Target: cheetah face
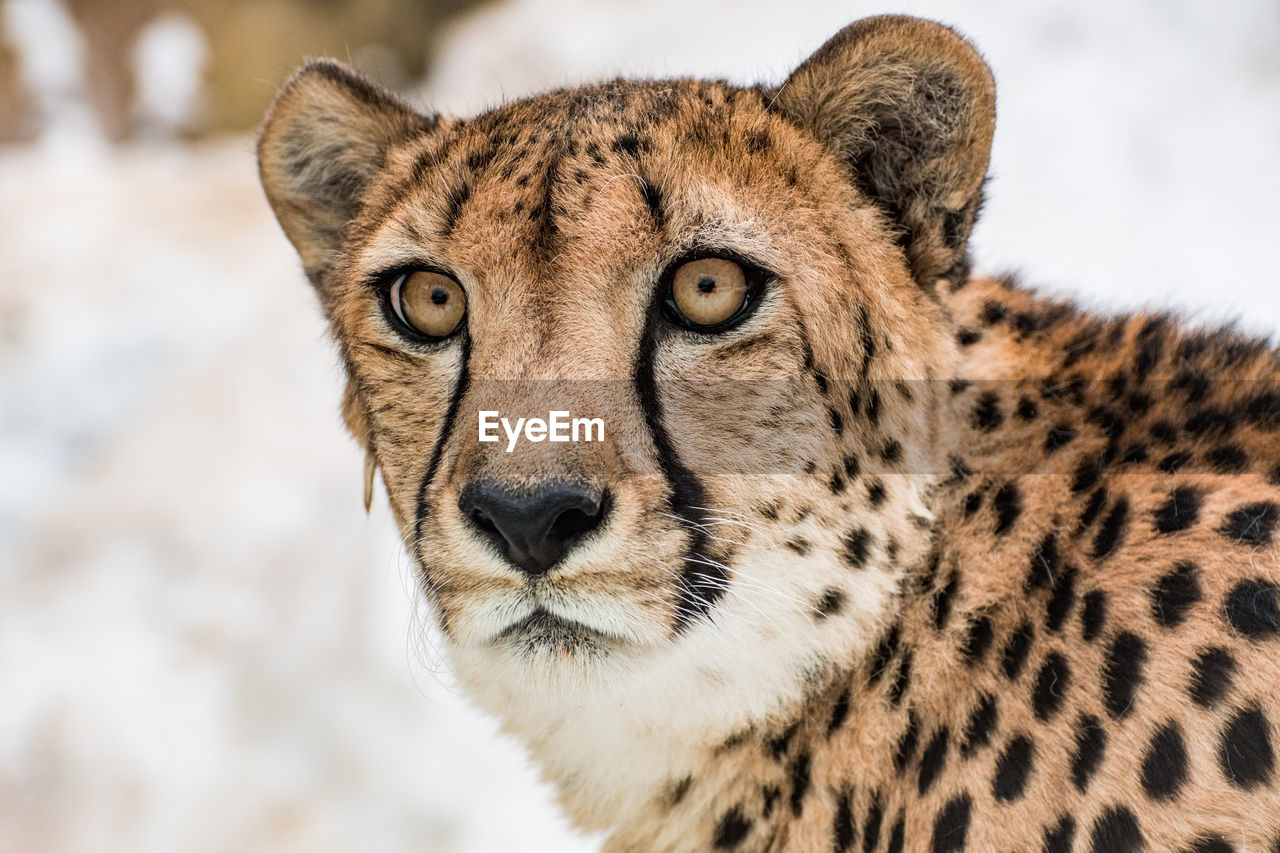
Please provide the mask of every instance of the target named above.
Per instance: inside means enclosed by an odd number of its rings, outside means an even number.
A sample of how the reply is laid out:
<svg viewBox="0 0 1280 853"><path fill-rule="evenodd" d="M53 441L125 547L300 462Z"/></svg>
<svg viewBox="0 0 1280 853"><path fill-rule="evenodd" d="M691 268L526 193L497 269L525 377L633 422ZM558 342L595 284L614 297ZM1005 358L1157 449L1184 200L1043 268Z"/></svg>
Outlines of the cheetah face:
<svg viewBox="0 0 1280 853"><path fill-rule="evenodd" d="M350 379L343 412L352 431L377 462L405 543L459 668L504 685L651 679L656 668L726 685L767 659L803 679L863 643L881 626L903 564L928 544L921 496L938 469L937 398L932 389L954 356L933 283L961 266L989 150L993 94L985 66L962 39L935 24L884 18L838 35L776 90L681 80L581 87L507 105L468 120L419 115L335 62L308 65L283 89L263 130L259 151L264 187L322 300ZM552 412L603 423L598 441L482 439L482 419L548 418Z"/></svg>

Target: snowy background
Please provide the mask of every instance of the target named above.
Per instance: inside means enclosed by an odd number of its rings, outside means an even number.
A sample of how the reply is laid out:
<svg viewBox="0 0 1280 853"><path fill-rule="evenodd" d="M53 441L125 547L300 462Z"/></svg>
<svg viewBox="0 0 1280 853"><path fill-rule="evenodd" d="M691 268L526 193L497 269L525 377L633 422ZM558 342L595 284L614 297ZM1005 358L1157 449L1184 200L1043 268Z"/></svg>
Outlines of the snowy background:
<svg viewBox="0 0 1280 853"><path fill-rule="evenodd" d="M100 142L79 94L78 37L55 0L0 0L48 123L38 142L0 149L0 851L572 851L596 846L569 831L523 756L458 696L422 631L408 570L380 496L370 519L361 512L361 456L338 424L339 373L314 300L257 187L248 136L166 141L163 131L119 147ZM437 108L464 114L538 88L623 72L777 80L848 20L880 11L910 11L953 23L983 49L999 80L999 118L988 204L973 243L980 271L1023 270L1025 279L1104 307L1177 306L1208 322L1233 318L1266 335L1280 327L1280 275L1274 262L1280 177L1280 6L1273 2L924 2L899 4L661 0L499 0L452 21L419 97ZM152 30L138 54L144 104L161 128L199 94L200 32L176 19Z"/></svg>

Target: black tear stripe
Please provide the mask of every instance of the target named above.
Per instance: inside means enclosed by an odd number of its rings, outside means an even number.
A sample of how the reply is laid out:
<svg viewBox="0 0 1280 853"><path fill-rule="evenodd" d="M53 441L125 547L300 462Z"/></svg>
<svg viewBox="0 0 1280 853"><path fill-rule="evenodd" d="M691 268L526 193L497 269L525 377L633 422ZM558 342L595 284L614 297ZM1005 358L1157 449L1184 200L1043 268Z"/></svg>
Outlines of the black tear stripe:
<svg viewBox="0 0 1280 853"><path fill-rule="evenodd" d="M654 359L658 343L662 296L659 289L655 289L634 371L633 379L661 471L669 486L668 509L686 523L689 537L680 579L680 597L676 604L675 633L681 633L696 619L706 617L727 588L728 578L726 571L708 559L703 552L707 546L705 489L701 481L680 459L663 424L663 410L654 375Z"/></svg>
<svg viewBox="0 0 1280 853"><path fill-rule="evenodd" d="M413 552L422 570L423 578L427 583L425 562L418 551L418 545L422 540L423 533L422 526L428 515L429 508L427 501L429 488L437 470L449 437L452 432L459 405L469 386L469 362L471 343L468 331L463 330L460 343L462 348L461 367L438 435L435 442L427 469L420 483L416 503Z"/></svg>

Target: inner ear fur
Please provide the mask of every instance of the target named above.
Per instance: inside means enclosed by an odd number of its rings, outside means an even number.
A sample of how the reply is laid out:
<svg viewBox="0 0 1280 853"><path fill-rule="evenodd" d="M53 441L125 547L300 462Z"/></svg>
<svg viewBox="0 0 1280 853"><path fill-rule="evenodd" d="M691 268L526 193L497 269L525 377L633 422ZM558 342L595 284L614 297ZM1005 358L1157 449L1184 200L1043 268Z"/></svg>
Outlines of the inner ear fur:
<svg viewBox="0 0 1280 853"><path fill-rule="evenodd" d="M345 226L359 213L362 197L372 177L382 168L388 149L432 129L437 119L423 116L353 69L335 60L318 60L304 66L281 88L261 128L257 149L260 178L270 204L285 233L301 257L308 275L318 287L340 248Z"/></svg>
<svg viewBox="0 0 1280 853"><path fill-rule="evenodd" d="M931 21L905 16L878 16L857 21L837 33L793 72L776 96L775 107L834 151L846 166L855 184L878 203L901 230L903 247L913 275L922 286L931 288L938 278L966 274L965 248L980 205L995 122L995 86L990 70L974 47L951 29Z"/></svg>

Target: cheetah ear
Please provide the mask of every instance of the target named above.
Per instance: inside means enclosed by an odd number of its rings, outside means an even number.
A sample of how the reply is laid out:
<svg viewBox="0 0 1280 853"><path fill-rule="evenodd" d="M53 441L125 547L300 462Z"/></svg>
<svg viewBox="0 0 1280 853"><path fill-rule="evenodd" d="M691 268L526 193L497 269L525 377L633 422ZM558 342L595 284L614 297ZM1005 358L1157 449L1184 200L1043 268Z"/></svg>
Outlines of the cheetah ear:
<svg viewBox="0 0 1280 853"><path fill-rule="evenodd" d="M966 244L979 208L995 122L995 85L989 69L974 47L944 25L916 18L890 15L860 19L835 35L793 72L776 96L776 107L835 151L847 165L855 183L885 209L902 230L902 243L913 274L920 284L930 289L939 277L964 273Z"/></svg>
<svg viewBox="0 0 1280 853"><path fill-rule="evenodd" d="M257 147L260 180L279 223L298 252L312 282L319 286L341 245L345 227L358 214L365 189L392 146L432 130L436 119L424 117L350 67L333 60L318 60L303 66L281 89L262 124Z"/></svg>

